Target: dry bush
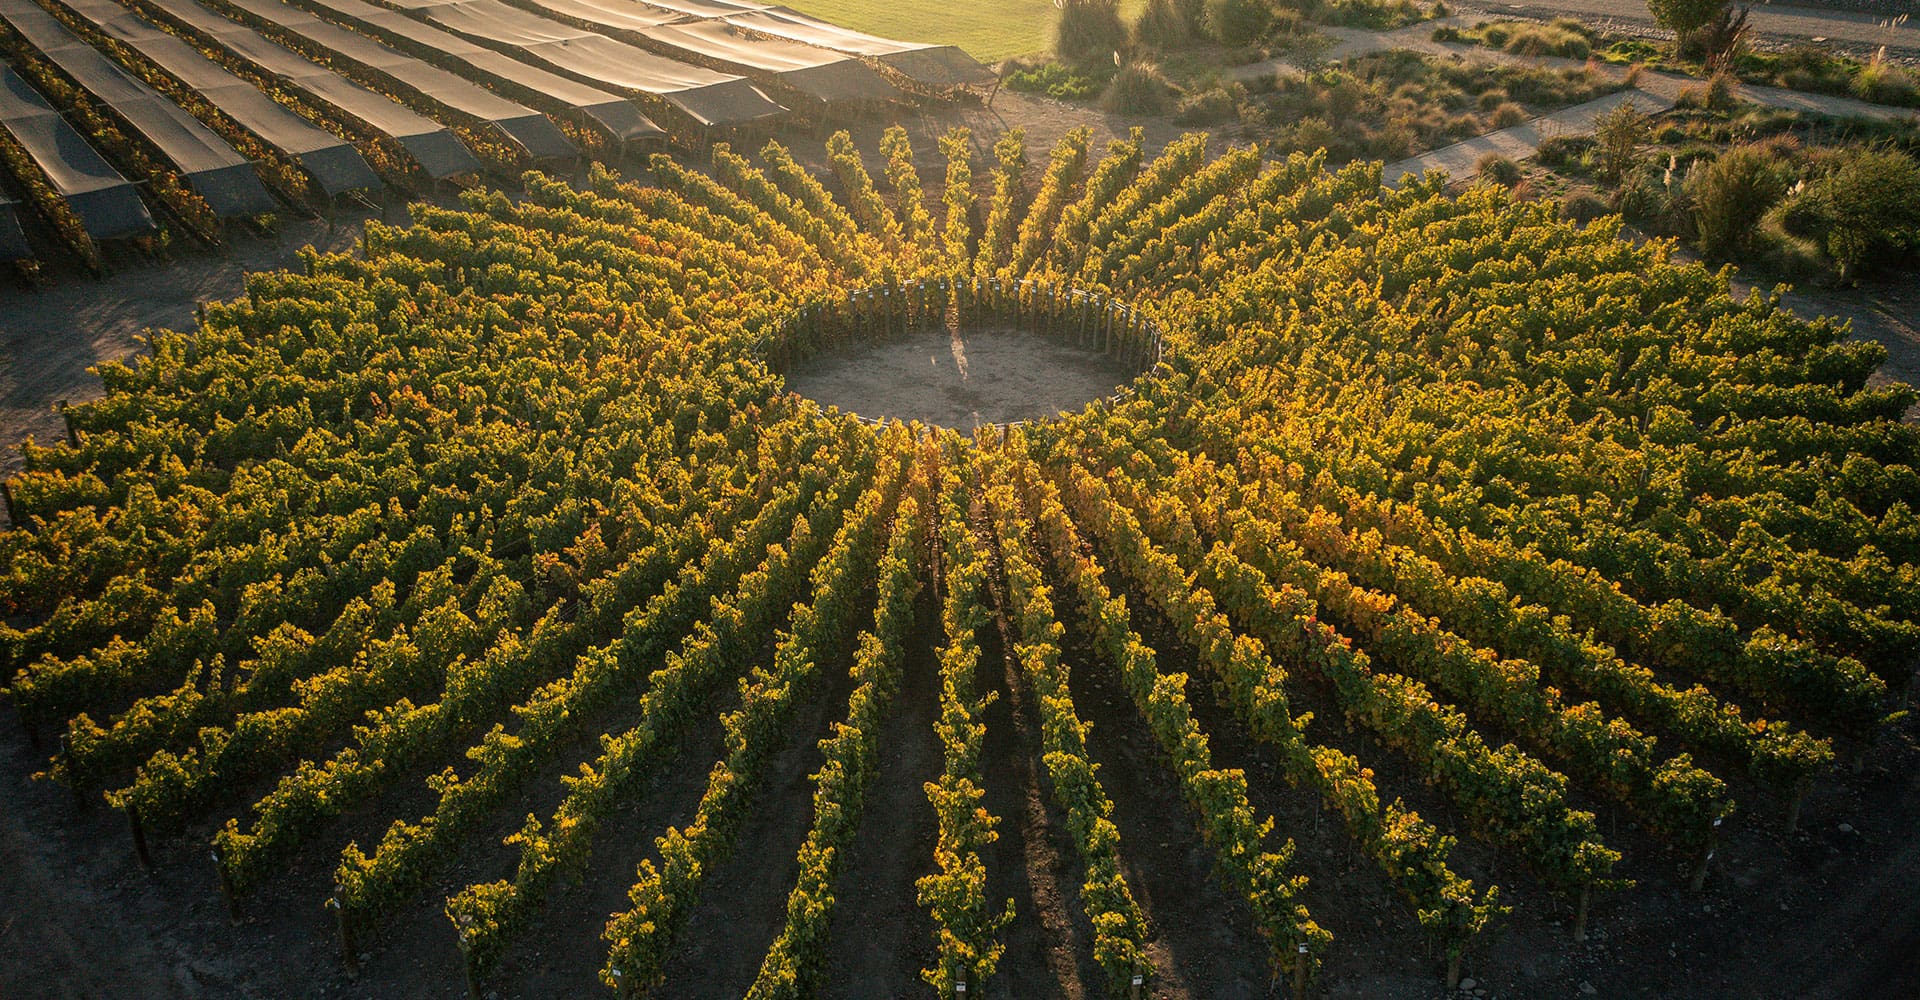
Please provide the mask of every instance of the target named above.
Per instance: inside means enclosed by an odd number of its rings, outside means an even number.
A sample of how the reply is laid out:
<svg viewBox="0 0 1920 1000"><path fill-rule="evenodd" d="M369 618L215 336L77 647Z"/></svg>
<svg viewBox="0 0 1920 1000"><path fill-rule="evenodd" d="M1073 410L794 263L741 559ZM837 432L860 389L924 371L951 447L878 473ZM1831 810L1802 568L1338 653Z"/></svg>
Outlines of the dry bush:
<svg viewBox="0 0 1920 1000"><path fill-rule="evenodd" d="M1530 119L1522 105L1509 101L1497 105L1492 111L1492 122L1498 128L1508 128L1523 124Z"/></svg>
<svg viewBox="0 0 1920 1000"><path fill-rule="evenodd" d="M1085 62L1097 59L1108 59L1128 46L1129 34L1119 15L1117 0L1053 0L1059 13L1053 50L1064 59L1073 62Z"/></svg>
<svg viewBox="0 0 1920 1000"><path fill-rule="evenodd" d="M1135 62L1125 66L1114 76L1101 100L1102 108L1112 113L1130 115L1166 115L1174 109L1173 88L1158 66L1150 62Z"/></svg>
<svg viewBox="0 0 1920 1000"><path fill-rule="evenodd" d="M1509 157L1496 153L1488 153L1479 160L1476 166L1476 175L1481 179L1493 182L1507 188L1513 188L1523 179L1523 171L1521 165Z"/></svg>

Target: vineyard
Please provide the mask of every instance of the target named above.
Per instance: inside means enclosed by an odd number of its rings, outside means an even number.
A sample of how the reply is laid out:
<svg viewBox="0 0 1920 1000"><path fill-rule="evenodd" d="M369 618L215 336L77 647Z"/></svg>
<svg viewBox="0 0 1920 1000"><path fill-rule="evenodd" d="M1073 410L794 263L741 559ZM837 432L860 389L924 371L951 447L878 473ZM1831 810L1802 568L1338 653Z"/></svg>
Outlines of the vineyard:
<svg viewBox="0 0 1920 1000"><path fill-rule="evenodd" d="M1048 151L1002 135L984 167L957 133L930 158L895 129L875 151L835 136L819 177L776 142L749 156L719 144L699 171L659 154L642 182L594 166L578 186L529 172L522 197L472 190L457 210L418 204L406 229L369 222L358 250L251 277L244 298L204 306L192 331L155 333L148 356L101 366L105 398L67 410L68 441L25 447L25 471L7 483L1 639L11 706L75 817L124 814L125 850L148 866L191 865L175 889L245 923L287 910L377 996L404 946L458 955L449 994L668 996L996 996L1300 996L1352 988L1389 947L1427 992L1516 973L1489 956L1508 926L1546 927L1573 950L1638 899L1772 879L1787 858L1720 855L1736 832L1833 826L1810 802L1855 771L1900 717L1920 655L1920 430L1901 421L1915 390L1867 386L1885 351L1761 295L1735 299L1726 273L1671 260L1671 243L1621 240L1616 219L1579 226L1491 185L1444 197L1438 177L1383 190L1380 164L1207 153L1199 135L1152 153L1138 134L1099 150L1079 131ZM1140 374L1118 394L1056 420L955 430L857 418L787 391L793 360L990 319L1122 360Z"/></svg>

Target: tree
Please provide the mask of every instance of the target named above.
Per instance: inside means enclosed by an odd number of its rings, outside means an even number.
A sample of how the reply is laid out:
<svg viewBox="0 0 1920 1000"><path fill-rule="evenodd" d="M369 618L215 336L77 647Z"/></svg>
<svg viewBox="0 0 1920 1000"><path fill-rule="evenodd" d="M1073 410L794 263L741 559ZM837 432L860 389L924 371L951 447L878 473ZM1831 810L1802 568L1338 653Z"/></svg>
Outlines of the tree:
<svg viewBox="0 0 1920 1000"><path fill-rule="evenodd" d="M1731 5L1729 0L1648 0L1648 7L1655 20L1660 26L1675 32L1678 39L1682 40L1721 16Z"/></svg>

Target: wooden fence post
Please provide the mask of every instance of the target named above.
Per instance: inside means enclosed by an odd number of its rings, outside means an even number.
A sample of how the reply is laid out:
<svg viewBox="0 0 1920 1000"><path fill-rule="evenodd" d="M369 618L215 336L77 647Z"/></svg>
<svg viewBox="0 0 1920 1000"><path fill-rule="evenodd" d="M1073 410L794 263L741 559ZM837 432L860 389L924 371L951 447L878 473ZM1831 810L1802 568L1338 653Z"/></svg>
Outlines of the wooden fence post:
<svg viewBox="0 0 1920 1000"><path fill-rule="evenodd" d="M220 889L230 920L237 927L242 921L238 898L229 873L225 867L220 853L217 848L210 854L218 877Z"/></svg>
<svg viewBox="0 0 1920 1000"><path fill-rule="evenodd" d="M27 530L27 526L22 521L16 513L10 482L0 478L0 499L4 499L8 521L11 526ZM36 741L35 748L39 746Z"/></svg>
<svg viewBox="0 0 1920 1000"><path fill-rule="evenodd" d="M125 811L128 819L137 859L143 868L149 869L153 867L142 822L137 804L129 803Z"/></svg>
<svg viewBox="0 0 1920 1000"><path fill-rule="evenodd" d="M1786 832L1790 834L1796 832L1799 822L1804 801L1812 789L1812 782L1810 778L1804 778L1796 783L1790 803L1786 823Z"/></svg>
<svg viewBox="0 0 1920 1000"><path fill-rule="evenodd" d="M357 950L350 915L340 900L343 888L336 885L336 893L326 901L325 906L334 912L339 936L344 966L349 977L357 977L359 972ZM470 964L462 962L468 969L468 979L470 990L472 985L471 970Z"/></svg>
<svg viewBox="0 0 1920 1000"><path fill-rule="evenodd" d="M69 764L69 788L77 811L87 811L91 801L78 778L73 776L71 765L72 757L70 732L62 732L59 738L60 757Z"/></svg>
<svg viewBox="0 0 1920 1000"><path fill-rule="evenodd" d="M1722 819L1716 818L1713 822L1709 837L1701 856L1692 873L1689 883L1689 889L1694 892L1698 892L1703 889L1709 863L1714 856L1718 829L1722 823Z"/></svg>

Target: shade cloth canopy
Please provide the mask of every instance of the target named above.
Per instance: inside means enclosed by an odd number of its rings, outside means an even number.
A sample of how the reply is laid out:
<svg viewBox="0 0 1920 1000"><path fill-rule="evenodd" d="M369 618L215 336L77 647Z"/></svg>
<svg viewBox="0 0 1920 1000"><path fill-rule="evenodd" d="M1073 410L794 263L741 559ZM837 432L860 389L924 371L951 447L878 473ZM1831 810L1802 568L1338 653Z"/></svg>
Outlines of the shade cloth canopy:
<svg viewBox="0 0 1920 1000"><path fill-rule="evenodd" d="M722 21L703 20L650 27L637 34L658 44L715 61L742 72L767 74L781 83L824 103L882 101L899 96L899 91L876 71L854 57L799 43L750 35Z"/></svg>
<svg viewBox="0 0 1920 1000"><path fill-rule="evenodd" d="M843 28L782 7L770 6L723 15L727 23L753 32L875 60L916 82L939 87L991 85L998 79L993 71L956 47L896 41ZM665 4L687 4L692 0L654 0Z"/></svg>
<svg viewBox="0 0 1920 1000"><path fill-rule="evenodd" d="M955 46L898 41L845 28L776 4L745 0L538 0L556 10L559 3L604 7L627 12L628 18L643 19L669 18L661 23L686 24L699 21L720 21L755 34L877 61L916 82L937 87L990 85L997 81L997 74Z"/></svg>
<svg viewBox="0 0 1920 1000"><path fill-rule="evenodd" d="M235 23L192 0L151 0L153 6L269 75L275 76L402 145L428 175L437 179L480 170L481 164L459 138L439 123L414 112L390 98L366 89L245 27ZM19 3L29 0L0 0Z"/></svg>
<svg viewBox="0 0 1920 1000"><path fill-rule="evenodd" d="M461 77L400 52L367 37L326 22L277 0L228 0L238 8L353 63L372 69L440 104L493 126L536 158L568 158L579 152L557 127L543 115Z"/></svg>
<svg viewBox="0 0 1920 1000"><path fill-rule="evenodd" d="M73 34L32 0L0 0L0 15L53 65L122 119L176 169L197 195L220 217L248 216L274 210L278 206L244 156L189 114Z"/></svg>
<svg viewBox="0 0 1920 1000"><path fill-rule="evenodd" d="M645 0L645 6L676 13L686 18L718 18L748 11L773 8L773 4L753 2L749 0Z"/></svg>
<svg viewBox="0 0 1920 1000"><path fill-rule="evenodd" d="M65 0L67 5L104 34L127 45L265 143L298 162L328 197L352 190L378 188L381 181L350 142L318 128L208 58L177 37L157 29L111 0Z"/></svg>
<svg viewBox="0 0 1920 1000"><path fill-rule="evenodd" d="M145 235L157 228L132 184L123 177L24 80L8 66L0 62L0 125L23 147L55 191L66 201L89 236L100 240Z"/></svg>
<svg viewBox="0 0 1920 1000"><path fill-rule="evenodd" d="M665 132L645 116L631 100L523 62L397 12L358 0L303 0L308 6L396 45L407 46L451 62L479 78L493 80L531 93L577 112L620 141L657 138Z"/></svg>
<svg viewBox="0 0 1920 1000"><path fill-rule="evenodd" d="M746 79L681 62L493 0L396 0L396 5L455 33L506 47L542 63L603 84L658 97L702 125L737 125L778 114L785 110Z"/></svg>

